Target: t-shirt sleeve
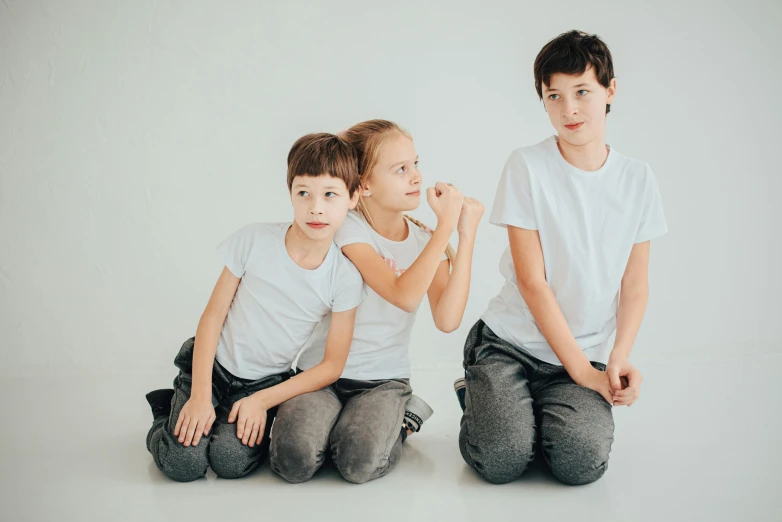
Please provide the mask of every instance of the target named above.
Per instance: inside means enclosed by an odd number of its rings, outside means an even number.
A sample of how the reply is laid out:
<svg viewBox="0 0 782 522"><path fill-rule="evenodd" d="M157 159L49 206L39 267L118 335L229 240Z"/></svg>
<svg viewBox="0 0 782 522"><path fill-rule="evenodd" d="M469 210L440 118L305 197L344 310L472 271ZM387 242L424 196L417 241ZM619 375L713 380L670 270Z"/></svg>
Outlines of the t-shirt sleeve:
<svg viewBox="0 0 782 522"><path fill-rule="evenodd" d="M341 312L353 309L360 304L366 295L365 285L361 275L357 268L343 255L342 263L333 294L332 307L332 312Z"/></svg>
<svg viewBox="0 0 782 522"><path fill-rule="evenodd" d="M248 225L238 230L218 245L217 250L219 257L232 274L239 278L243 277L245 273L245 268L252 250L256 230L256 226L252 225Z"/></svg>
<svg viewBox="0 0 782 522"><path fill-rule="evenodd" d="M651 169L647 165L645 176L645 193L643 203L644 207L642 213L639 228L634 243L641 243L663 235L668 231L663 209L659 188L655 177Z"/></svg>
<svg viewBox="0 0 782 522"><path fill-rule="evenodd" d="M537 226L531 194L531 185L529 169L522 155L518 152L514 152L507 161L503 170L496 193L489 222L502 227L512 226L532 230L537 230Z"/></svg>
<svg viewBox="0 0 782 522"><path fill-rule="evenodd" d="M365 243L372 244L370 234L366 224L356 212L350 211L347 215L345 220L340 228L335 232L334 241L340 249L347 245L355 243Z"/></svg>

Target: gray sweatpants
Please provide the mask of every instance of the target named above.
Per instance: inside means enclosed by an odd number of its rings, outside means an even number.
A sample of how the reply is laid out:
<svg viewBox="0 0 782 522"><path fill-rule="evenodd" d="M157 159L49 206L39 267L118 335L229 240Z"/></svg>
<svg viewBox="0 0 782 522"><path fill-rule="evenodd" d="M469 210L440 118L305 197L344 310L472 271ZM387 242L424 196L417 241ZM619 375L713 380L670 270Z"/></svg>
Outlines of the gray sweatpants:
<svg viewBox="0 0 782 522"><path fill-rule="evenodd" d="M212 381L212 402L216 410L216 418L209 436L201 439L197 446L184 446L173 434L180 411L190 397L192 386L192 362L194 337L184 342L175 360L175 365L181 370L174 381L175 394L172 400L172 410L169 416L156 418L147 436L147 447L159 469L171 479L183 482L192 481L204 476L209 465L220 478L239 478L249 473L259 466L268 449L269 433L277 409L271 409L267 412L266 431L262 443L251 448L242 444L236 433L236 423L230 424L226 421L235 402L260 390L279 384L289 377L289 373L274 375L258 380L252 380L235 377L216 361L213 368Z"/></svg>
<svg viewBox="0 0 782 522"><path fill-rule="evenodd" d="M536 447L540 447L545 460L558 480L569 485L587 484L598 480L606 471L614 430L612 407L598 392L575 384L563 367L549 364L528 355L496 336L480 319L468 334L464 350L464 363L466 383L465 409L461 422L459 445L464 460L481 476L492 483L507 483L522 475L534 458ZM604 372L606 366L593 362L592 366Z"/></svg>
<svg viewBox="0 0 782 522"><path fill-rule="evenodd" d="M272 434L270 459L272 470L293 484L308 481L322 465L329 451L336 467L345 479L353 483L362 483L384 476L394 468L400 458L403 439L401 430L406 404L412 392L408 379L379 380L367 381L341 378L333 384L321 390L297 396L280 405Z"/></svg>

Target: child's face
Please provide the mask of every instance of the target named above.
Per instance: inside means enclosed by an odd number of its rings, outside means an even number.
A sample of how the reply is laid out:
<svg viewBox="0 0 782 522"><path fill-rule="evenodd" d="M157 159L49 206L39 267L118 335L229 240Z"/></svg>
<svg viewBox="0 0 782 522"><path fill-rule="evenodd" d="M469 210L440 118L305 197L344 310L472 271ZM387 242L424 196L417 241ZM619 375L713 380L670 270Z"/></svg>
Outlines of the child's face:
<svg viewBox="0 0 782 522"><path fill-rule="evenodd" d="M593 67L589 67L583 74L575 76L558 73L551 76L549 85L543 85L543 94L544 106L552 123L560 138L573 145L584 145L596 139L605 139L606 105L612 103L616 90L616 80L612 79L607 89L598 83Z"/></svg>
<svg viewBox="0 0 782 522"><path fill-rule="evenodd" d="M336 231L343 223L349 210L355 208L358 198L358 191L351 198L345 182L328 174L323 174L316 177L308 176L298 176L293 179L291 191L291 199L294 211L294 219L299 227L310 239L318 241L333 238Z"/></svg>
<svg viewBox="0 0 782 522"><path fill-rule="evenodd" d="M370 199L376 204L388 210L404 212L416 209L420 204L422 175L418 169L418 157L412 140L401 134L397 134L385 142L380 148L377 162L364 182L362 190L367 190L371 192Z"/></svg>

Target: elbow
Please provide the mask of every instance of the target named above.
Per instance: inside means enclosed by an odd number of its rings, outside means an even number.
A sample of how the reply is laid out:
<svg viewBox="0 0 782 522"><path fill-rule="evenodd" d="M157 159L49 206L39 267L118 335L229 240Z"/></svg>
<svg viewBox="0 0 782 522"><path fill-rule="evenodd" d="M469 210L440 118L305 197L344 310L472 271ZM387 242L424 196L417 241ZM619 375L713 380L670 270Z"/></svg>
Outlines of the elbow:
<svg viewBox="0 0 782 522"><path fill-rule="evenodd" d="M518 287L520 292L525 299L525 300L529 297L539 294L544 289L548 287L548 283L545 279L538 277L531 277L527 278L522 278L518 279Z"/></svg>
<svg viewBox="0 0 782 522"><path fill-rule="evenodd" d="M400 298L391 303L398 308L406 312L407 313L411 313L415 312L418 305L418 303L408 299Z"/></svg>
<svg viewBox="0 0 782 522"><path fill-rule="evenodd" d="M323 367L323 388L330 385L337 381L340 377L344 368L344 363L340 365L330 361L323 361L322 365Z"/></svg>
<svg viewBox="0 0 782 522"><path fill-rule="evenodd" d="M436 322L436 326L441 332L446 333L451 333L460 327L461 321L455 322L449 323L445 322L441 323Z"/></svg>

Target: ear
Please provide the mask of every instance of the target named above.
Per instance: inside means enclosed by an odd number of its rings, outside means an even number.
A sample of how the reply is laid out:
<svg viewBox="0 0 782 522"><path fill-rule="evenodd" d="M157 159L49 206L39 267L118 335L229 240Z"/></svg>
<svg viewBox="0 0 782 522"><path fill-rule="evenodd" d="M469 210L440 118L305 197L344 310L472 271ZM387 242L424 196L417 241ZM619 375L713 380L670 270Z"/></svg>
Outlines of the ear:
<svg viewBox="0 0 782 522"><path fill-rule="evenodd" d="M355 209L358 203L361 189L359 187L359 189L355 191L350 199L349 208L351 210Z"/></svg>
<svg viewBox="0 0 782 522"><path fill-rule="evenodd" d="M614 78L610 80L609 85L607 88L607 98L606 102L607 104L611 104L612 103L615 96L617 87L617 83L615 78Z"/></svg>

